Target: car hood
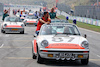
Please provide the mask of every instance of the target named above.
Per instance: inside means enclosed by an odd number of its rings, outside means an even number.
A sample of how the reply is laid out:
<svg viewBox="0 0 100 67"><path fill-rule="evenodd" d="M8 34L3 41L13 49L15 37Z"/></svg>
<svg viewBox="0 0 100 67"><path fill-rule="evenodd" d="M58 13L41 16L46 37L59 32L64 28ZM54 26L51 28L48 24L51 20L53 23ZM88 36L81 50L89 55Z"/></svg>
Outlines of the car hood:
<svg viewBox="0 0 100 67"><path fill-rule="evenodd" d="M24 20L31 21L37 21L37 19L26 19Z"/></svg>
<svg viewBox="0 0 100 67"><path fill-rule="evenodd" d="M20 26L24 23L22 22L5 22L2 24L13 25L20 25Z"/></svg>
<svg viewBox="0 0 100 67"><path fill-rule="evenodd" d="M48 44L62 44L60 43L67 44L76 44L80 46L82 45L80 44L84 41L87 41L84 37L80 36L68 35L70 36L64 35L60 35L62 36L56 35L58 36L52 35L53 36L46 35L44 36L38 36L38 39L37 39L40 43L44 40L46 40L50 43Z"/></svg>

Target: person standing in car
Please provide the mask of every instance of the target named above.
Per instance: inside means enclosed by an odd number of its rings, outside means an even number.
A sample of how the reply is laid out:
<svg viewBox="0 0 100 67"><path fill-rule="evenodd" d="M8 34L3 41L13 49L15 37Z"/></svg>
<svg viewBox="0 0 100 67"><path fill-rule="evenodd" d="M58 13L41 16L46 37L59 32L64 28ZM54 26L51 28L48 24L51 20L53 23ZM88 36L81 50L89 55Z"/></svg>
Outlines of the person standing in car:
<svg viewBox="0 0 100 67"><path fill-rule="evenodd" d="M43 17L40 19L39 19L36 30L36 34L38 35L42 25L45 24L50 24L49 12L48 14L48 12L44 12Z"/></svg>

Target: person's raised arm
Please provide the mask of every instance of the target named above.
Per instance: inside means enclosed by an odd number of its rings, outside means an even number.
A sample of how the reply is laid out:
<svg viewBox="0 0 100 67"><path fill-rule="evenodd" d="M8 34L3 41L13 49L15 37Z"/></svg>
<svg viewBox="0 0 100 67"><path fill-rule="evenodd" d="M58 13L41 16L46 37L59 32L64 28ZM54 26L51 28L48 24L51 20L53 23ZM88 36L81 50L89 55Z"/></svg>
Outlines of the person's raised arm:
<svg viewBox="0 0 100 67"><path fill-rule="evenodd" d="M39 20L40 22L46 24L50 24L50 22L45 22L44 20L40 19Z"/></svg>

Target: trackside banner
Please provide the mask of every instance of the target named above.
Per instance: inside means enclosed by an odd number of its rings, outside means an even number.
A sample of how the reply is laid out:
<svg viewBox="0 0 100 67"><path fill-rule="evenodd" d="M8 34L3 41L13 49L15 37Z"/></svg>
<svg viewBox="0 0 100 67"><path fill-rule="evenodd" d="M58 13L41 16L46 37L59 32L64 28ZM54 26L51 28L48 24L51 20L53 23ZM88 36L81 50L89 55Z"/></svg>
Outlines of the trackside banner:
<svg viewBox="0 0 100 67"><path fill-rule="evenodd" d="M63 11L57 10L57 13L66 17L69 17L70 20L74 20L75 19L80 22L89 24L93 25L100 26L100 20L90 18L82 17L75 16L71 16L65 12Z"/></svg>

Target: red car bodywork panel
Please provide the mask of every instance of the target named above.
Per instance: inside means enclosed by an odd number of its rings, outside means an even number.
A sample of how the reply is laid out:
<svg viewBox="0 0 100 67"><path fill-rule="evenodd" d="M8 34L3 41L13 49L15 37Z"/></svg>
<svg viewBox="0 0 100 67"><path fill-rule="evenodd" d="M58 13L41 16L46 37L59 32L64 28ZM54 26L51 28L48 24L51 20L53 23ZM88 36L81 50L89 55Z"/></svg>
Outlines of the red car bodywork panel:
<svg viewBox="0 0 100 67"><path fill-rule="evenodd" d="M33 49L34 47L34 52L37 53L37 44L35 38L34 40L33 44L34 42L34 46Z"/></svg>
<svg viewBox="0 0 100 67"><path fill-rule="evenodd" d="M55 44L51 44L48 46L44 48L48 48L59 49L86 49L82 47L77 44L64 43L53 43Z"/></svg>
<svg viewBox="0 0 100 67"><path fill-rule="evenodd" d="M11 27L22 28L21 26L17 25L8 25L5 27Z"/></svg>

